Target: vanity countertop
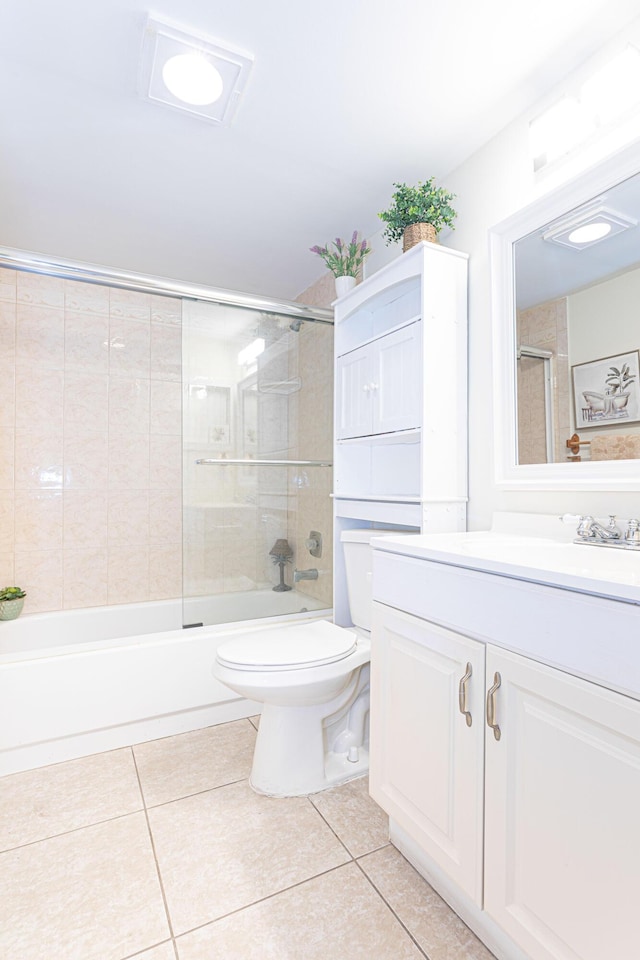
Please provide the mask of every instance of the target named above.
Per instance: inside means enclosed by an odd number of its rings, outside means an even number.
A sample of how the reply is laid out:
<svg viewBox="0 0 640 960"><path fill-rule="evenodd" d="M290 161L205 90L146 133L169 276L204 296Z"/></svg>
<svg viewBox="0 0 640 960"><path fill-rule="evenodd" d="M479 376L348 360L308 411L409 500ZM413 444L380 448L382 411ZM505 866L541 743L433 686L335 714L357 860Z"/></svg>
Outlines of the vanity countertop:
<svg viewBox="0 0 640 960"><path fill-rule="evenodd" d="M640 551L573 543L574 528L561 524L558 518L545 515L524 514L495 514L492 530L471 532L394 535L373 539L375 549L407 556L606 597L640 605Z"/></svg>

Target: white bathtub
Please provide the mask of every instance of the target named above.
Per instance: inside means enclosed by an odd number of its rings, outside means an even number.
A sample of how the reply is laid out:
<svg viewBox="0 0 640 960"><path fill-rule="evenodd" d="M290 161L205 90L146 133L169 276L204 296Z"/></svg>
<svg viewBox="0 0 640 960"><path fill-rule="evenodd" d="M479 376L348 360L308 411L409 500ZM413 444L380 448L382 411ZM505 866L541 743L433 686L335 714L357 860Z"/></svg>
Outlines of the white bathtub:
<svg viewBox="0 0 640 960"><path fill-rule="evenodd" d="M252 715L261 708L239 697L214 679L211 669L218 643L231 633L275 622L247 618L264 615L264 601L276 603L275 610L287 620L328 616L330 611L286 612L314 604L295 592L269 596L270 590L253 594L226 595L202 601L210 614L212 601L220 605L220 619L230 618L229 604L235 604L246 619L209 626L182 629L182 602L178 600L27 615L15 621L0 622L0 775L28 769ZM188 620L198 618L200 601L190 601Z"/></svg>

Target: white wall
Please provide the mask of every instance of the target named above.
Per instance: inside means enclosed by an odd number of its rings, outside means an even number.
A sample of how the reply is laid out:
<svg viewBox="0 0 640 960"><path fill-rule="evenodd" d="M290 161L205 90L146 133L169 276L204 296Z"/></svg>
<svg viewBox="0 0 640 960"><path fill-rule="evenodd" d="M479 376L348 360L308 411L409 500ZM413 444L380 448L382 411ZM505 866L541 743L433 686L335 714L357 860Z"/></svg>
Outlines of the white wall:
<svg viewBox="0 0 640 960"><path fill-rule="evenodd" d="M488 231L495 225L533 201L539 196L602 158L602 148L597 146L566 164L540 183L535 181L528 147L528 126L531 119L552 102L550 96L512 123L456 170L438 181L456 195L457 218L455 232L439 236L442 242L470 254L469 271L469 529L487 528L496 509L558 514L566 512L602 515L613 513L626 517L640 515L640 493L557 491L509 491L498 487L494 481L492 400L493 386L492 361L492 328ZM368 275L401 252L398 245L391 251L378 233L372 239L374 250L367 265ZM617 50L621 39L627 39L621 35L605 49ZM637 23L627 37L637 40Z"/></svg>

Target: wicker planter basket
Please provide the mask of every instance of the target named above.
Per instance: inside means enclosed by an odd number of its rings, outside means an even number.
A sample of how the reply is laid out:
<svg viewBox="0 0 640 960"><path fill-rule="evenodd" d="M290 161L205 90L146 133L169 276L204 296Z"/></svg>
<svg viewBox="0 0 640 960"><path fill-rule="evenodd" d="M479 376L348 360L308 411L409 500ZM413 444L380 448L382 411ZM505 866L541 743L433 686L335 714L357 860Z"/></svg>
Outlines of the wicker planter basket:
<svg viewBox="0 0 640 960"><path fill-rule="evenodd" d="M420 242L425 241L437 243L437 232L435 228L432 224L423 223L409 224L404 230L403 237L403 252L405 252Z"/></svg>

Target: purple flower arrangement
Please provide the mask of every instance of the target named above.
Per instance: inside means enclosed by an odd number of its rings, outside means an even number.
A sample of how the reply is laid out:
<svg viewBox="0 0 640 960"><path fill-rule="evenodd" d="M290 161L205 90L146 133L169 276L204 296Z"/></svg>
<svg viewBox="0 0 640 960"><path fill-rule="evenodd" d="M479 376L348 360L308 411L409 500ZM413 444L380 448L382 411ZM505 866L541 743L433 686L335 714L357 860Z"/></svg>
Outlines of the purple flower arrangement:
<svg viewBox="0 0 640 960"><path fill-rule="evenodd" d="M367 255L372 251L366 240L359 241L358 231L354 231L351 240L348 244L340 238L336 238L333 244L327 244L323 247L316 245L310 248L310 252L320 256L335 277L345 276L356 277ZM330 249L331 245L335 249Z"/></svg>

